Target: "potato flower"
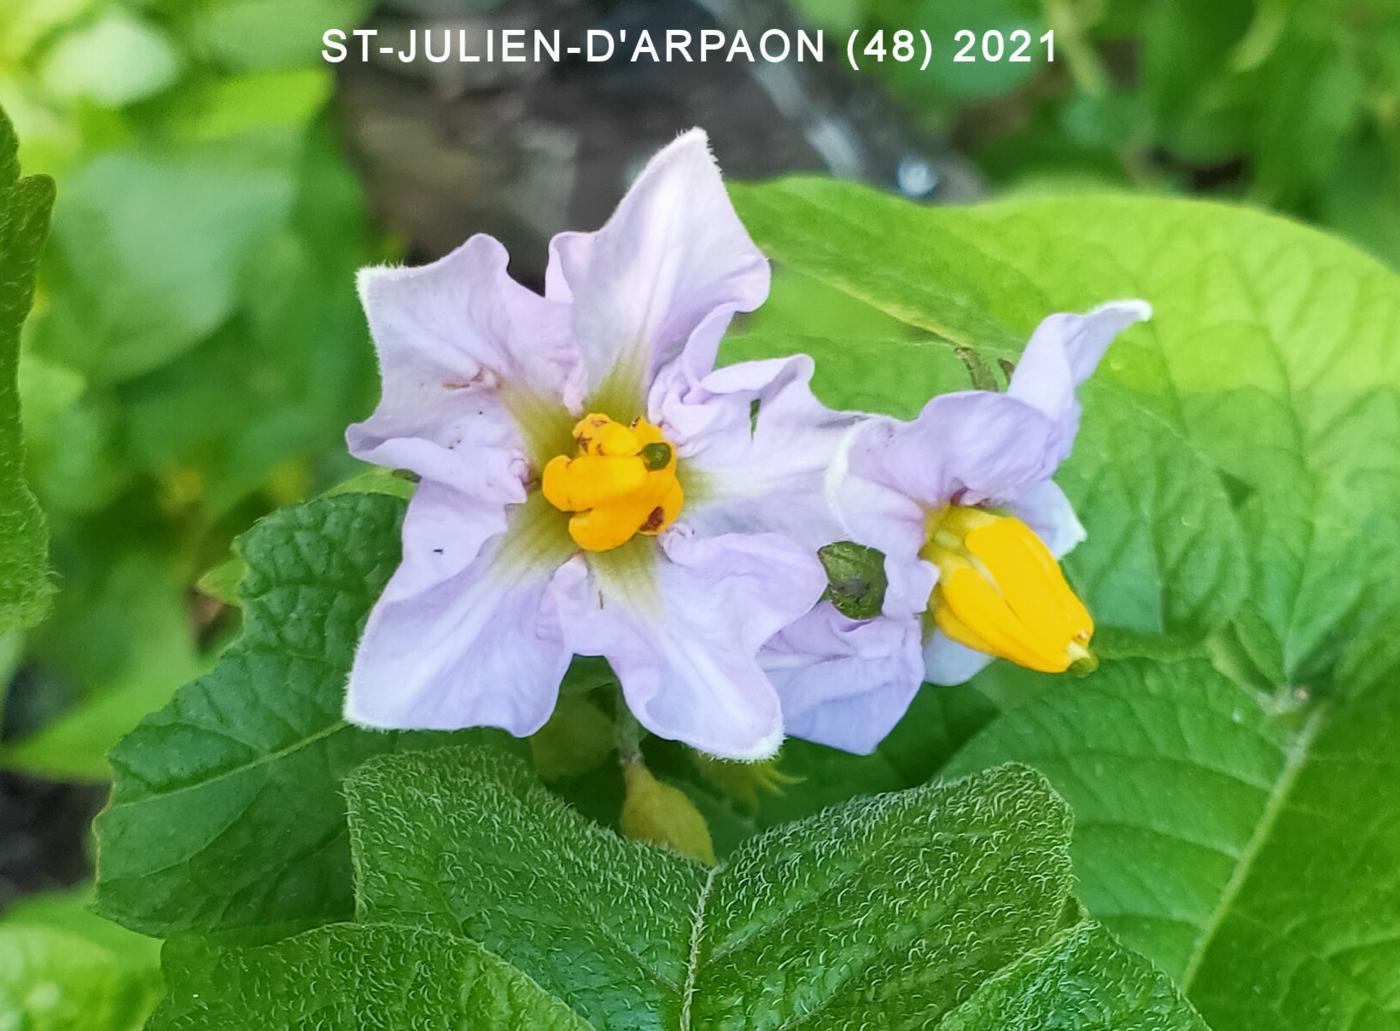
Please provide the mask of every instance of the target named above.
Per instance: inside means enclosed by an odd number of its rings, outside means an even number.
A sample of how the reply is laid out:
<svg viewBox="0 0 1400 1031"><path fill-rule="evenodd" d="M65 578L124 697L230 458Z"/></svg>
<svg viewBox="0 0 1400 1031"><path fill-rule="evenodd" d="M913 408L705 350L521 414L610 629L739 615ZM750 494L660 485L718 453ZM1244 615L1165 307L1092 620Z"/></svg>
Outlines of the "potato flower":
<svg viewBox="0 0 1400 1031"><path fill-rule="evenodd" d="M530 735L548 719L572 655L601 655L611 663L635 717L651 731L721 757L756 758L772 754L784 736L779 698L755 656L765 641L814 606L827 582L809 539L830 522L822 475L852 419L827 412L810 394L811 359L799 356L714 368L719 341L734 313L754 310L767 296L770 270L732 209L703 132L686 133L652 160L601 231L559 234L552 242L544 297L511 280L503 246L482 235L428 267L366 269L359 284L382 369L382 399L372 416L346 433L351 453L371 463L409 470L421 478L403 523L403 559L369 617L350 675L344 713L355 724L385 728L446 729L488 725Z"/></svg>
<svg viewBox="0 0 1400 1031"><path fill-rule="evenodd" d="M826 599L769 643L762 660L781 692L788 733L846 750L869 753L898 722L924 679L939 684L961 684L995 657L1048 673L1091 662L1092 618L1065 580L1057 560L1085 538L1085 531L1052 475L1070 453L1081 415L1075 389L1092 373L1114 336L1151 313L1142 300L1107 303L1084 315L1058 313L1040 322L1004 392L973 390L935 396L912 422L875 416L852 427L829 472L829 495L847 541L883 552L884 599L873 619L851 618Z"/></svg>

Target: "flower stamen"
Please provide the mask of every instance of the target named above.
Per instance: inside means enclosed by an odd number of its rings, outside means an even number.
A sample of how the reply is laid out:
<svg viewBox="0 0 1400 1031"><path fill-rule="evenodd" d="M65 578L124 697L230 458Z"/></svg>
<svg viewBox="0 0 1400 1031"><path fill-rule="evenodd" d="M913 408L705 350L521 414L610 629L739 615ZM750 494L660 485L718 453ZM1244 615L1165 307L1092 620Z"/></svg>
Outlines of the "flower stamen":
<svg viewBox="0 0 1400 1031"><path fill-rule="evenodd" d="M1093 657L1088 648L1094 629L1093 619L1068 584L1057 562L1042 540L1021 520L966 506L948 505L929 514L926 542L919 554L939 567L940 578L929 600L934 623L955 642L1041 672L1062 672L1071 667L1092 667Z"/></svg>
<svg viewBox="0 0 1400 1031"><path fill-rule="evenodd" d="M557 455L543 469L541 489L547 501L561 511L570 512L569 535L579 547L591 551L606 551L619 547L637 534L657 535L675 522L685 497L677 476L675 450L658 428L641 416L624 425L603 414L591 413L576 423L572 434L579 450L576 456Z"/></svg>

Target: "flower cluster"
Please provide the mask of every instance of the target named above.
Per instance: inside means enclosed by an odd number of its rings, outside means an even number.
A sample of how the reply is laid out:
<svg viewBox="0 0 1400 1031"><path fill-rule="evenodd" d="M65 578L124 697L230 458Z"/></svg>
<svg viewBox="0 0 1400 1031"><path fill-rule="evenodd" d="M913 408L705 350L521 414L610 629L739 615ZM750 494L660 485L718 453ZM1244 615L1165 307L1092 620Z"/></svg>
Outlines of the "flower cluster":
<svg viewBox="0 0 1400 1031"><path fill-rule="evenodd" d="M546 722L573 655L603 656L612 665L631 711L647 730L719 757L756 760L774 753L786 732L853 751L870 751L897 721L922 682L958 683L995 656L1047 671L1088 660L1092 623L1055 561L1084 534L1052 474L1069 452L1079 418L1075 392L1119 330L1149 314L1141 301L1106 305L1086 315L1053 315L1035 331L1005 394L972 390L934 398L914 422L826 409L811 392L812 360L804 355L715 367L719 342L734 314L755 310L767 296L770 268L733 211L702 132L686 133L652 159L602 230L554 237L543 297L511 280L501 244L479 235L431 266L365 270L359 286L382 367L383 394L375 413L347 433L351 453L369 462L413 472L420 480L403 523L403 560L368 619L346 693L346 719L372 727L442 729L489 725L527 736ZM823 550L847 542L874 555L886 589L867 614L839 604Z"/></svg>

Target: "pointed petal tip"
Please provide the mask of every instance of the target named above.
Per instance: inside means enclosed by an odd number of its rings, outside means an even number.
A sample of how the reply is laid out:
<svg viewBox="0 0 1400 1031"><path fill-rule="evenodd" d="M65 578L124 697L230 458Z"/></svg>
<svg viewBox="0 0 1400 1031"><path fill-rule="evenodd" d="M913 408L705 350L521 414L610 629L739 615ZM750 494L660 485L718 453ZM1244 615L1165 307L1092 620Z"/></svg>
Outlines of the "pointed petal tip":
<svg viewBox="0 0 1400 1031"><path fill-rule="evenodd" d="M356 271L356 286L362 301L385 286L433 272L468 258L485 258L504 269L508 262L508 252L501 242L489 234L477 233L446 254L430 262L420 265L410 265L400 262L389 262L361 267Z"/></svg>
<svg viewBox="0 0 1400 1031"><path fill-rule="evenodd" d="M665 721L659 721L648 711L645 703L638 703L627 694L628 680L624 679L622 683L623 694L631 711L645 729L660 738L677 741L703 754L732 762L758 762L771 758L778 753L787 736L786 730L774 695L775 709L769 728L759 738L749 738L745 731L732 727L716 727L712 723L702 727L677 727ZM771 683L765 675L763 679L772 691Z"/></svg>
<svg viewBox="0 0 1400 1031"><path fill-rule="evenodd" d="M629 193L646 179L674 166L696 165L709 168L717 178L723 178L717 159L714 154L707 133L698 126L681 133L671 142L653 154L630 188Z"/></svg>
<svg viewBox="0 0 1400 1031"><path fill-rule="evenodd" d="M778 726L769 733L749 746L740 748L711 753L728 760L746 762L756 762L768 759L776 755L785 739L785 733L782 726Z"/></svg>
<svg viewBox="0 0 1400 1031"><path fill-rule="evenodd" d="M697 146L704 148L708 154L711 149L707 132L702 127L696 126L679 133L671 145L666 149Z"/></svg>
<svg viewBox="0 0 1400 1031"><path fill-rule="evenodd" d="M1154 312L1151 303L1142 299L1133 298L1109 301L1097 306L1087 313L1088 317L1109 312L1120 312L1126 316L1131 316L1133 322L1146 322L1152 319Z"/></svg>
<svg viewBox="0 0 1400 1031"><path fill-rule="evenodd" d="M401 277L405 266L389 263L382 264L362 267L356 271L355 279L356 291L366 318L370 316L372 306L385 285Z"/></svg>

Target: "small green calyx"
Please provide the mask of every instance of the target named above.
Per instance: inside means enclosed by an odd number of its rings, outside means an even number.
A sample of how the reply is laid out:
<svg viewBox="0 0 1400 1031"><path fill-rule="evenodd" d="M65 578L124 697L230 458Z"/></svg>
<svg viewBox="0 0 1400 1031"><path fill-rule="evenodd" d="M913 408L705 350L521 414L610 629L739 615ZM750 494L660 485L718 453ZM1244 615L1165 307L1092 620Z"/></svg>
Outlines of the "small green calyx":
<svg viewBox="0 0 1400 1031"><path fill-rule="evenodd" d="M1084 677L1096 672L1099 667L1099 660L1096 654L1086 648L1081 655L1074 656L1069 668L1069 672L1076 677Z"/></svg>
<svg viewBox="0 0 1400 1031"><path fill-rule="evenodd" d="M827 573L829 582L823 598L831 602L840 613L852 619L871 619L881 612L888 584L884 566L884 554L878 550L848 541L840 541L819 549L818 555Z"/></svg>
<svg viewBox="0 0 1400 1031"><path fill-rule="evenodd" d="M666 468L671 461L672 451L671 445L662 441L644 446L639 453L646 468L652 472Z"/></svg>
<svg viewBox="0 0 1400 1031"><path fill-rule="evenodd" d="M781 771L777 757L756 762L731 761L714 757L698 751L691 751L690 755L696 768L703 778L725 796L743 806L748 812L756 813L760 806L760 795L782 796L788 786L801 782L804 778Z"/></svg>

